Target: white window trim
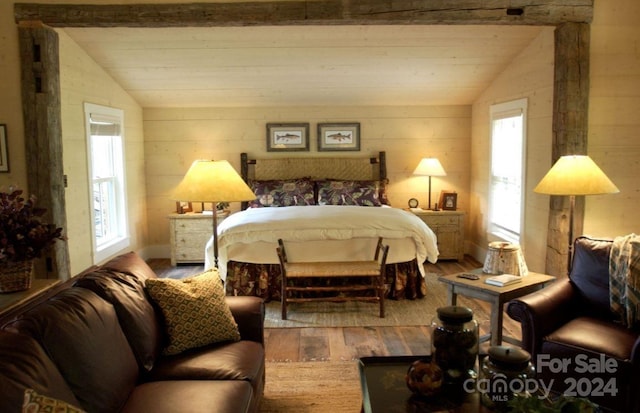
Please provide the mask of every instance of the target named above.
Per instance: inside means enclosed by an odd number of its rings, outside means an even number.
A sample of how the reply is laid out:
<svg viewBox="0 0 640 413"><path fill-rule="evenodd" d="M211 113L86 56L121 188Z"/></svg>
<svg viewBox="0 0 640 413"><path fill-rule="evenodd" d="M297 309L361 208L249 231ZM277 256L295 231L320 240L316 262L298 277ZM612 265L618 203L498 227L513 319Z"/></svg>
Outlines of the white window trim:
<svg viewBox="0 0 640 413"><path fill-rule="evenodd" d="M490 146L491 154L493 151L493 122L498 119L512 116L519 113L523 113L522 132L522 154L521 164L522 166L520 203L521 207L520 216L520 232L517 238L507 232L494 229L491 220L492 212L492 177L493 155L491 155L489 165L489 180L488 197L489 211L486 224L488 241L502 241L519 244L524 249L525 231L526 175L527 133L528 103L528 98L523 98L515 100L496 104L490 106L489 126L490 140Z"/></svg>
<svg viewBox="0 0 640 413"><path fill-rule="evenodd" d="M130 230L126 206L127 202L126 173L125 163L126 158L124 130L124 110L88 103L84 103L87 148L88 170L89 196L89 204L91 236L93 260L93 264L98 264L130 246ZM90 126L91 114L116 119L120 122L121 127L120 129L122 156L121 174L120 181L122 193L117 206L119 215L122 219L123 230L121 235L106 243L98 247L96 242L95 213L93 206L93 182L91 128Z"/></svg>

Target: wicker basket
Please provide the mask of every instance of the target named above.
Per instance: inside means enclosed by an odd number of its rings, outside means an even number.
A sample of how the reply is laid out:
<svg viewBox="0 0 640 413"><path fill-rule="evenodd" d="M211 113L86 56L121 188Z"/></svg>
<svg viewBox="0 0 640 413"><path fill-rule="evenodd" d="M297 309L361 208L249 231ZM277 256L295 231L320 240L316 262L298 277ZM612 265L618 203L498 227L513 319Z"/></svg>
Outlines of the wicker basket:
<svg viewBox="0 0 640 413"><path fill-rule="evenodd" d="M9 262L0 268L0 293L7 293L26 290L30 288L31 284L33 265L33 260L27 261Z"/></svg>

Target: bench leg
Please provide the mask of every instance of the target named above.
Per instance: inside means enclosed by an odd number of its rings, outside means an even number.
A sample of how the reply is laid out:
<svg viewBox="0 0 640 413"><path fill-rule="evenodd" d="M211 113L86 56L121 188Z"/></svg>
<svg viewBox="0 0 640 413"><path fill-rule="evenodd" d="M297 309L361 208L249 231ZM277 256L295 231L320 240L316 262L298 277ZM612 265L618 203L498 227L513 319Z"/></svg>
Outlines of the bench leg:
<svg viewBox="0 0 640 413"><path fill-rule="evenodd" d="M384 318L385 316L385 306L384 308L385 293L384 284L378 287L378 293L380 309L380 318Z"/></svg>
<svg viewBox="0 0 640 413"><path fill-rule="evenodd" d="M287 294L286 285L286 281L284 278L280 281L282 282L281 295L281 317L282 321L287 319Z"/></svg>

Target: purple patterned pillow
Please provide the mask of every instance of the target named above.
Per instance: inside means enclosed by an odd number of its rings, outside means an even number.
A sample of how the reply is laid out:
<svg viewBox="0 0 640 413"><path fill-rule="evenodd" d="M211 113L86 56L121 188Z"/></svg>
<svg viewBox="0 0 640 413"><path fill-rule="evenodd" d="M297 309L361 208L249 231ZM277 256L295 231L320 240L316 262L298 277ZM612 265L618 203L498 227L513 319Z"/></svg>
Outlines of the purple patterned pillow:
<svg viewBox="0 0 640 413"><path fill-rule="evenodd" d="M370 206L381 206L383 202L380 198L380 183L377 181L358 181L322 180L316 182L318 194L318 205L347 205Z"/></svg>
<svg viewBox="0 0 640 413"><path fill-rule="evenodd" d="M257 198L249 203L249 207L272 207L293 206L314 205L314 184L309 178L301 178L290 180L256 180L250 181L250 186Z"/></svg>

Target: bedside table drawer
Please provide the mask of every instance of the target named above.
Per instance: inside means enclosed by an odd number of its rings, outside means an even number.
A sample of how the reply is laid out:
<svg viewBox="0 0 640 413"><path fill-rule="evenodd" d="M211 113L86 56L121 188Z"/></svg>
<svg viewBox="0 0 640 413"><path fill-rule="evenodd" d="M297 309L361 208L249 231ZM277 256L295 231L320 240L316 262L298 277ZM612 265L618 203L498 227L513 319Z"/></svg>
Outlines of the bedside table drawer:
<svg viewBox="0 0 640 413"><path fill-rule="evenodd" d="M173 214L169 215L170 231L171 257L171 264L174 266L181 263L204 263L205 259L205 252L206 244L213 235L213 216L204 214L186 213L188 214ZM218 224L225 218L218 217Z"/></svg>
<svg viewBox="0 0 640 413"><path fill-rule="evenodd" d="M431 226L450 225L458 226L462 216L457 215L455 216L441 216L431 215L427 216L423 215L419 217L426 223Z"/></svg>
<svg viewBox="0 0 640 413"><path fill-rule="evenodd" d="M201 222L204 220L187 220L183 219L176 222L175 229L176 233L185 234L194 234L203 233L211 235L213 230L213 224L211 218L205 223Z"/></svg>
<svg viewBox="0 0 640 413"><path fill-rule="evenodd" d="M439 253L439 259L449 259L462 260L464 257L464 212L460 211L449 211L409 210L422 220L433 231L436 236Z"/></svg>

